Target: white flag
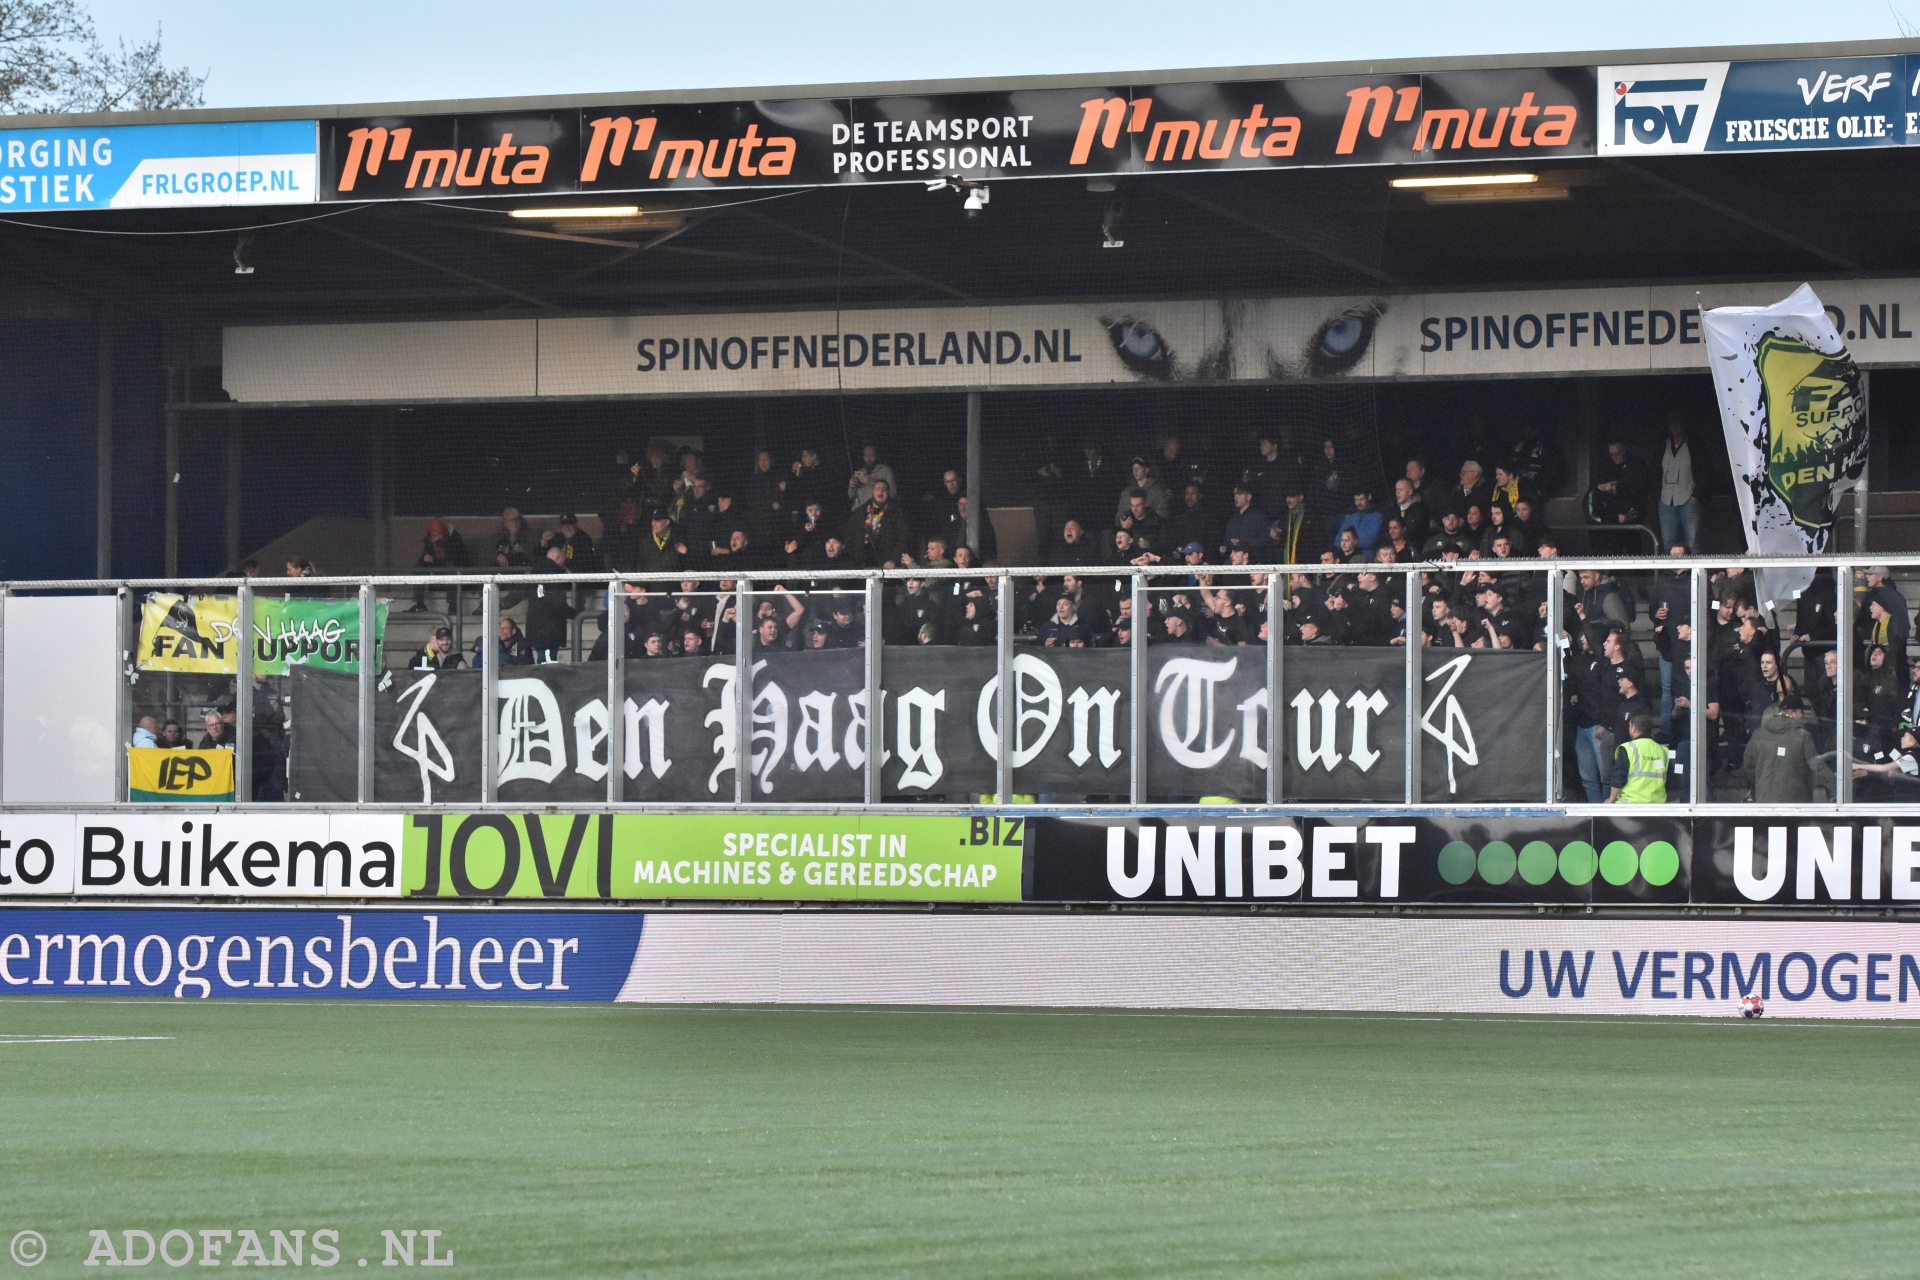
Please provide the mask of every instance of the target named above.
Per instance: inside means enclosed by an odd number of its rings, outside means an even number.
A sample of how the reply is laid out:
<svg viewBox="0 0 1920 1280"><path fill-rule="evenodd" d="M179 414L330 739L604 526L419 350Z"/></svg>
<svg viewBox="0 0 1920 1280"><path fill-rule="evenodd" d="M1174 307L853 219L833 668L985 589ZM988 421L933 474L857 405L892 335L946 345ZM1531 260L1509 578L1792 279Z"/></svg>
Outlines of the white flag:
<svg viewBox="0 0 1920 1280"><path fill-rule="evenodd" d="M1810 287L1804 284L1783 301L1767 307L1723 307L1704 312L1703 320L1710 364L1750 554L1781 557L1827 552L1839 496L1859 483L1867 458L1866 406L1860 374L1832 318ZM1759 603L1768 610L1795 597L1811 582L1813 569L1756 572Z"/></svg>

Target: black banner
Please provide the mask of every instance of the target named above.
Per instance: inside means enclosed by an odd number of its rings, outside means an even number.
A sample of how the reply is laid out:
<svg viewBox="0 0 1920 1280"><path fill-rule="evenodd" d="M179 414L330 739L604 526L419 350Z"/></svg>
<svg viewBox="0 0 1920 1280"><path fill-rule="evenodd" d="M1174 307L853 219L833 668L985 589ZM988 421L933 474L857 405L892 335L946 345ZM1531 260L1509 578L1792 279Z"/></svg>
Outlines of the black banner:
<svg viewBox="0 0 1920 1280"><path fill-rule="evenodd" d="M1067 819L1036 816L1028 825L1026 900L1070 902L1341 902L1466 904L1533 903L1689 903L1693 842L1691 822L1654 817L1505 819L1304 817L1276 814L1272 817Z"/></svg>
<svg viewBox="0 0 1920 1280"><path fill-rule="evenodd" d="M1091 86L1056 90L576 108L489 115L408 115L321 122L322 199L352 201L702 188L773 187L925 181L952 174L977 179L1449 161L1538 160L1594 154L1595 72L1583 67L1312 78L1278 81Z"/></svg>
<svg viewBox="0 0 1920 1280"><path fill-rule="evenodd" d="M1311 647L1287 650L1281 739L1287 800L1397 802L1405 798L1404 650ZM1168 645L1150 649L1146 734L1150 800L1263 802L1268 764L1265 648ZM1022 649L1014 656L1014 793L1045 803L1124 802L1130 795L1131 655L1123 650ZM1422 717L1426 798L1440 803L1526 802L1542 795L1545 667L1541 654L1464 651L1427 669ZM978 647L889 647L882 662L884 798L967 804L994 793L999 745L999 691L994 651ZM863 798L868 723L862 654L857 651L776 651L755 659L751 736L752 795L755 802L858 802ZM731 800L738 716L732 658L663 658L630 663L615 732L622 734L623 796L628 801L702 802ZM605 800L609 720L603 664L518 667L498 680L498 799L532 804ZM470 670L385 672L376 690L374 793L381 802L470 803L479 800L481 674ZM296 671L291 756L295 799L354 801L358 686L352 676L300 668Z"/></svg>

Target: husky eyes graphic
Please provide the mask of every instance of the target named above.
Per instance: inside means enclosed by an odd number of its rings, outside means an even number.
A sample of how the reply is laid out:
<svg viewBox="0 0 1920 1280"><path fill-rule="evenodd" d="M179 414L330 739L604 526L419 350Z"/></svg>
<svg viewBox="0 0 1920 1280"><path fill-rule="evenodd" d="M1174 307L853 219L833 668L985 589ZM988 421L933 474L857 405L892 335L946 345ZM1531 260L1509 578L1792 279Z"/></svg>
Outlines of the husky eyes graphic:
<svg viewBox="0 0 1920 1280"><path fill-rule="evenodd" d="M1377 317L1371 308L1354 308L1323 323L1309 343L1306 353L1308 372L1315 377L1337 376L1353 368L1367 353L1371 346Z"/></svg>
<svg viewBox="0 0 1920 1280"><path fill-rule="evenodd" d="M1371 354L1382 309L1381 300L1349 297L1198 304L1169 303L1152 318L1130 313L1104 320L1107 336L1120 363L1138 378L1169 382L1258 380L1287 381L1341 377L1362 364Z"/></svg>
<svg viewBox="0 0 1920 1280"><path fill-rule="evenodd" d="M1168 380L1172 374L1172 351L1157 329L1148 322L1123 317L1108 326L1108 335L1120 360L1131 372L1159 380Z"/></svg>

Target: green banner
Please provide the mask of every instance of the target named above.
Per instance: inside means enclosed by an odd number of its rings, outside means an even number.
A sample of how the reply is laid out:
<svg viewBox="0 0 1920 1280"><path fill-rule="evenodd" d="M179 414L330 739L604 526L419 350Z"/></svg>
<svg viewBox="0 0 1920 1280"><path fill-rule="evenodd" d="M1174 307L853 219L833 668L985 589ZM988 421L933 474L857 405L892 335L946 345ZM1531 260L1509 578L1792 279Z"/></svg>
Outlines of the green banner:
<svg viewBox="0 0 1920 1280"><path fill-rule="evenodd" d="M353 673L359 670L360 614L358 600L282 599L256 597L254 601L254 672L263 675L286 675L292 666L303 665L313 668ZM387 625L389 606L384 600L376 604L375 634L377 654Z"/></svg>
<svg viewBox="0 0 1920 1280"><path fill-rule="evenodd" d="M992 816L762 814L731 811L707 814L414 814L406 825L402 889L406 896L742 900L1021 901L1024 822Z"/></svg>

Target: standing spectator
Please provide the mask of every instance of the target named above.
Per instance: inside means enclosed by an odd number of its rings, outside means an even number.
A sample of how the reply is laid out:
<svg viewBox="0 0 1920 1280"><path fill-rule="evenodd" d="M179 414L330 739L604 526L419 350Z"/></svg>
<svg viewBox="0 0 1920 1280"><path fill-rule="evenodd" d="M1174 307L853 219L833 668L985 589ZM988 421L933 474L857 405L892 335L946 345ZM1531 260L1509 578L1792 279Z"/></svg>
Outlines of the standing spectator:
<svg viewBox="0 0 1920 1280"><path fill-rule="evenodd" d="M556 529L542 534L541 544L544 549L560 549L565 572L589 572L598 567L598 555L591 538L580 528L576 517L570 513L561 516Z"/></svg>
<svg viewBox="0 0 1920 1280"><path fill-rule="evenodd" d="M1435 521L1447 502L1444 484L1436 478L1430 478L1425 460L1417 456L1407 459L1404 470L1404 478L1409 481L1414 495L1420 499L1426 511L1429 522Z"/></svg>
<svg viewBox="0 0 1920 1280"><path fill-rule="evenodd" d="M1698 528L1699 510L1698 493L1684 415L1677 408L1668 414L1666 442L1661 452L1658 521L1663 545L1682 544L1691 551L1698 548Z"/></svg>
<svg viewBox="0 0 1920 1280"><path fill-rule="evenodd" d="M897 481L892 467L881 459L876 445L869 441L862 446L861 465L854 471L847 484L847 496L851 510L858 511L866 507L873 499L876 485L884 484L890 494L897 488Z"/></svg>
<svg viewBox="0 0 1920 1280"><path fill-rule="evenodd" d="M1653 624L1653 639L1660 656L1660 716L1663 733L1671 734L1673 704L1678 693L1674 680L1679 661L1683 658L1687 636L1681 629L1689 627L1691 616L1691 572L1683 568L1656 575L1649 592L1650 618ZM1670 549L1670 555L1678 557L1687 555L1686 546L1676 543Z"/></svg>
<svg viewBox="0 0 1920 1280"><path fill-rule="evenodd" d="M1161 457L1156 469L1163 484L1172 492L1182 491L1189 484L1204 486L1207 480L1207 467L1195 455L1182 453L1182 439L1176 434L1168 434L1161 443Z"/></svg>
<svg viewBox="0 0 1920 1280"><path fill-rule="evenodd" d="M1810 733L1802 723L1803 703L1797 694L1790 695L1765 717L1746 745L1744 765L1752 783L1753 800L1765 804L1791 804L1823 802L1829 798L1828 771L1819 767L1818 753Z"/></svg>
<svg viewBox="0 0 1920 1280"><path fill-rule="evenodd" d="M657 508L650 513L649 529L639 537L633 560L633 570L639 572L663 572L678 573L682 568L687 548L664 508Z"/></svg>
<svg viewBox="0 0 1920 1280"><path fill-rule="evenodd" d="M1096 547L1087 539L1082 523L1076 519L1068 519L1062 529L1060 546L1053 559L1055 563L1064 566L1085 566L1099 563L1104 550Z"/></svg>
<svg viewBox="0 0 1920 1280"><path fill-rule="evenodd" d="M1169 537L1177 547L1198 541L1203 547L1223 546L1225 540L1211 511L1204 504L1199 483L1189 482L1183 488L1180 502L1169 519ZM1236 492L1243 488L1251 489L1249 485L1236 486Z"/></svg>
<svg viewBox="0 0 1920 1280"><path fill-rule="evenodd" d="M204 722L205 731L202 738L196 745L197 750L226 749L231 751L234 747L234 736L232 728L228 724L219 710L209 710L206 714Z"/></svg>
<svg viewBox="0 0 1920 1280"><path fill-rule="evenodd" d="M1086 526L1106 526L1115 468L1108 466L1098 440L1090 437L1083 441L1080 459L1071 470L1067 488L1071 494L1072 512Z"/></svg>
<svg viewBox="0 0 1920 1280"><path fill-rule="evenodd" d="M1516 470L1516 464L1509 461L1496 464L1491 495L1494 506L1512 509L1523 501L1538 504L1539 492L1536 486Z"/></svg>
<svg viewBox="0 0 1920 1280"><path fill-rule="evenodd" d="M1429 517L1426 504L1409 478L1403 477L1394 482L1394 508L1389 514L1401 521L1406 541L1416 547L1423 544L1428 535Z"/></svg>
<svg viewBox="0 0 1920 1280"><path fill-rule="evenodd" d="M1616 438L1607 442L1607 456L1594 469L1594 479L1586 500L1588 518L1593 524L1611 527L1644 523L1645 506L1650 487L1650 474L1645 464L1628 452L1623 442ZM1634 554L1638 540L1630 533L1595 535L1595 549L1605 554Z"/></svg>
<svg viewBox="0 0 1920 1280"><path fill-rule="evenodd" d="M1129 490L1124 511L1118 516L1116 522L1118 530L1131 533L1133 543L1139 552L1151 552L1164 558L1172 551L1172 544L1166 520L1150 508L1147 496L1142 490Z"/></svg>
<svg viewBox="0 0 1920 1280"><path fill-rule="evenodd" d="M997 540L990 511L983 510L979 522L979 546L975 549L985 561L994 561L998 559ZM948 541L955 551L966 544L966 531L969 519L970 499L963 495L957 499L956 515L954 529Z"/></svg>
<svg viewBox="0 0 1920 1280"><path fill-rule="evenodd" d="M1272 513L1281 511L1286 507L1295 469L1281 457L1278 431L1261 431L1257 439L1257 457L1241 478L1251 485L1256 508Z"/></svg>
<svg viewBox="0 0 1920 1280"><path fill-rule="evenodd" d="M870 497L850 518L845 539L857 562L866 567L898 568L913 544L911 532L902 514L893 509L890 502L891 486L883 478L870 485Z"/></svg>
<svg viewBox="0 0 1920 1280"><path fill-rule="evenodd" d="M1324 529L1318 527L1307 504L1304 486L1289 483L1286 487L1284 514L1281 519L1276 548L1280 563L1289 564L1311 563L1316 548L1325 537Z"/></svg>
<svg viewBox="0 0 1920 1280"><path fill-rule="evenodd" d="M1492 485L1485 477L1480 461L1470 458L1461 464L1458 486L1449 491L1443 506L1457 509L1464 513L1469 507L1478 506L1484 511L1492 499Z"/></svg>
<svg viewBox="0 0 1920 1280"><path fill-rule="evenodd" d="M1384 524L1382 514L1373 509L1371 501L1372 495L1368 489L1358 487L1352 495L1353 510L1347 514L1339 527L1339 532L1343 533L1350 530L1355 534L1359 549L1369 557L1380 541Z"/></svg>
<svg viewBox="0 0 1920 1280"><path fill-rule="evenodd" d="M1136 455L1131 461L1131 482L1120 490L1114 518L1117 525L1129 514L1133 495L1139 492L1155 516L1164 521L1168 516L1171 506L1169 494L1159 478L1155 476L1145 458Z"/></svg>
<svg viewBox="0 0 1920 1280"><path fill-rule="evenodd" d="M763 449L756 453L754 468L741 487L740 516L753 544L762 547L775 545L778 534L784 531L786 525L782 479L775 470L772 452Z"/></svg>
<svg viewBox="0 0 1920 1280"><path fill-rule="evenodd" d="M683 549L682 553L688 568L699 570L708 564L717 550L728 542L731 530L723 527L720 505L706 477L697 475L683 488L676 502L677 513L670 510Z"/></svg>
<svg viewBox="0 0 1920 1280"><path fill-rule="evenodd" d="M799 459L791 464L789 477L785 482L785 501L789 511L802 511L811 503L819 503L825 510L829 505L829 501L838 497L830 475L823 467L820 455L816 448L809 446L802 448Z"/></svg>
<svg viewBox="0 0 1920 1280"><path fill-rule="evenodd" d="M570 590L567 584L544 582L533 587L529 595L527 613L527 638L536 663L553 663L568 641L568 625L579 611L570 601ZM554 542L547 547L545 560L540 569L541 573L558 575L568 572L564 543Z"/></svg>
<svg viewBox="0 0 1920 1280"><path fill-rule="evenodd" d="M1893 584L1891 571L1883 566L1867 570L1868 590L1864 609L1856 626L1861 645L1883 645L1903 668L1910 635L1910 622L1904 597Z"/></svg>
<svg viewBox="0 0 1920 1280"><path fill-rule="evenodd" d="M1320 446L1320 458L1310 461L1307 489L1307 505L1318 525L1319 537L1332 538L1350 505L1352 490L1343 471L1334 439L1324 437Z"/></svg>
<svg viewBox="0 0 1920 1280"><path fill-rule="evenodd" d="M1243 482L1236 485L1233 492L1234 512L1223 528L1218 548L1223 555L1234 540L1238 540L1251 549L1263 549L1267 548L1269 520L1265 514L1253 506L1253 492L1251 486Z"/></svg>

